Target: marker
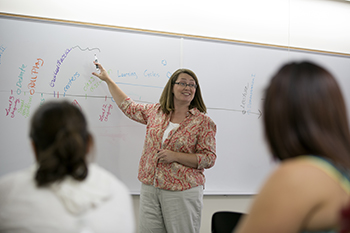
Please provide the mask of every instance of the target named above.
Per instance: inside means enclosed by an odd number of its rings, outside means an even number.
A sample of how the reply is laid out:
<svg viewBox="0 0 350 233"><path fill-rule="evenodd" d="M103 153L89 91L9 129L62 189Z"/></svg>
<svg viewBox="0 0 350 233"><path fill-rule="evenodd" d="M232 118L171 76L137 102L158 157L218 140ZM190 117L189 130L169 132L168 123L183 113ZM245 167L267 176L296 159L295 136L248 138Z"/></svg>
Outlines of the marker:
<svg viewBox="0 0 350 233"><path fill-rule="evenodd" d="M98 60L96 54L94 56L96 64L97 62L98 64ZM99 71L99 68L97 64L96 65L96 70Z"/></svg>

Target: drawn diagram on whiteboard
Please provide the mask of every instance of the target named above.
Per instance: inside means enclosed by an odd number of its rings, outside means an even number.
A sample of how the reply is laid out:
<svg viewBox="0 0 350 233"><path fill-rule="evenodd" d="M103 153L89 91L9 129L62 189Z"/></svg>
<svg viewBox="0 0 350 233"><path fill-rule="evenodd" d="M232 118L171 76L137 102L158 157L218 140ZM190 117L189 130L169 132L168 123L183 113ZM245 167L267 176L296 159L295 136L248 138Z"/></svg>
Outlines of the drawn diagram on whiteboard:
<svg viewBox="0 0 350 233"><path fill-rule="evenodd" d="M216 108L212 108L208 107L208 109L219 110L229 111L240 112L244 115L258 115L258 120L262 115L262 114L261 110L253 111L252 108L253 98L254 90L255 74L251 74L251 80L245 84L241 97L242 98L240 102L239 109Z"/></svg>

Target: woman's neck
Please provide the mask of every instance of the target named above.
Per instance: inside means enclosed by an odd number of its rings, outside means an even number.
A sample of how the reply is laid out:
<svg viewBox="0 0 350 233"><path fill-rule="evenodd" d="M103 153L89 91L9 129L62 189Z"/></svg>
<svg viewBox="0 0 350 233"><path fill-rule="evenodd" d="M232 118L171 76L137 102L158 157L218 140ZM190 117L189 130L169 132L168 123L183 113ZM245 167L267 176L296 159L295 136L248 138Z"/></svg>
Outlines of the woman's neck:
<svg viewBox="0 0 350 233"><path fill-rule="evenodd" d="M172 112L170 121L173 123L180 123L184 120L187 115L188 109L189 111L189 106L183 105L179 106L175 106L175 110Z"/></svg>

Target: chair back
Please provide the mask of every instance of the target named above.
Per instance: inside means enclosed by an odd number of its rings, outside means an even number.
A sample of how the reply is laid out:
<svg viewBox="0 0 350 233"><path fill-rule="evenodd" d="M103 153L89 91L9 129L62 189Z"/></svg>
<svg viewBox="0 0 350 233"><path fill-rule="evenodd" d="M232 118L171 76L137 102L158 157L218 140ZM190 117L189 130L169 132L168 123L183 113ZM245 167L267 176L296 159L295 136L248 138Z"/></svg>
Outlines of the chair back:
<svg viewBox="0 0 350 233"><path fill-rule="evenodd" d="M219 211L214 213L212 217L211 228L211 232L214 233L232 233L232 232L238 223L240 219L244 214L244 213L228 211Z"/></svg>

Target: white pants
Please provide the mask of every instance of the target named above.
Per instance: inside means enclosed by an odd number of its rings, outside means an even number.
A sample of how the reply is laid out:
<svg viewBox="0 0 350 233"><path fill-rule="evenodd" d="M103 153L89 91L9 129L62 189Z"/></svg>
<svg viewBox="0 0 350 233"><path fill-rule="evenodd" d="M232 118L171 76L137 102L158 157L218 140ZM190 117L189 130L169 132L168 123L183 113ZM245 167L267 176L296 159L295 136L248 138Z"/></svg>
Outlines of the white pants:
<svg viewBox="0 0 350 233"><path fill-rule="evenodd" d="M160 189L153 186L142 184L141 188L140 199L139 226L139 233L200 233L201 215L203 204L203 186L196 187L183 191L172 191Z"/></svg>

